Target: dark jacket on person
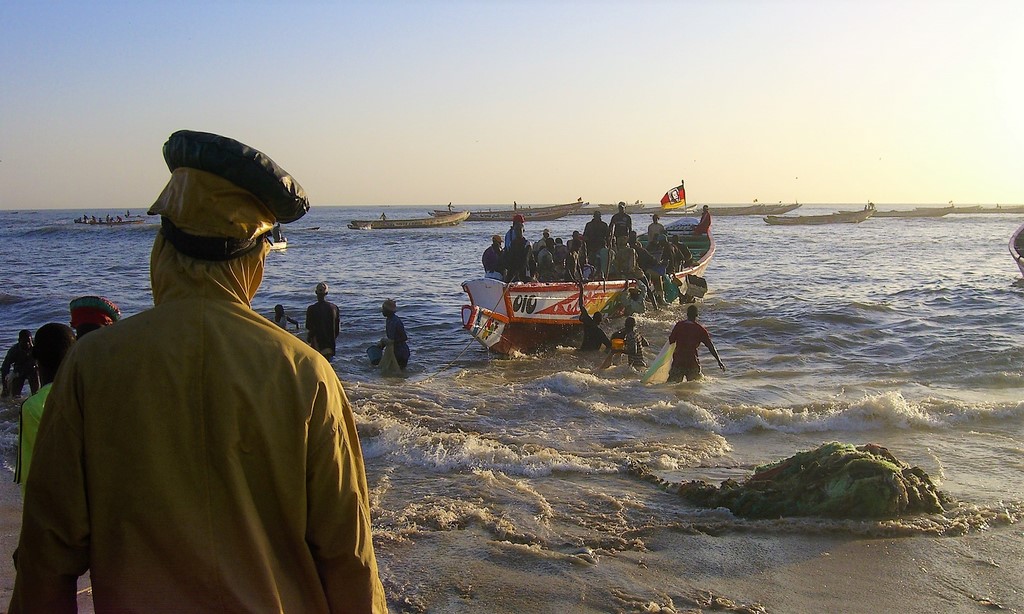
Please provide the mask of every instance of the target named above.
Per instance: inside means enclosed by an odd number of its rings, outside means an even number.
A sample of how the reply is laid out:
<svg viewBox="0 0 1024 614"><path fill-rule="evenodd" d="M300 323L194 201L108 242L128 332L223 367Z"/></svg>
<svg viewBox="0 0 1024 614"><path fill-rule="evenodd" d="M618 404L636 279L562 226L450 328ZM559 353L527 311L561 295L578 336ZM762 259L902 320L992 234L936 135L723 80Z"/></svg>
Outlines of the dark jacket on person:
<svg viewBox="0 0 1024 614"><path fill-rule="evenodd" d="M309 332L308 341L313 348L320 351L329 350L332 356L336 351L336 339L340 332L340 313L337 305L325 300L319 300L307 308L306 317L306 327Z"/></svg>
<svg viewBox="0 0 1024 614"><path fill-rule="evenodd" d="M493 244L483 252L482 259L482 264L485 272L489 273L496 272L504 275L504 250L496 249Z"/></svg>
<svg viewBox="0 0 1024 614"><path fill-rule="evenodd" d="M386 337L394 343L395 356L401 368L405 368L411 356L411 352L408 342L408 337L403 322L396 314L392 313L386 317L386 322L385 331Z"/></svg>
<svg viewBox="0 0 1024 614"><path fill-rule="evenodd" d="M609 232L608 224L602 220L598 219L593 219L586 224L583 233L583 238L587 245L587 252L591 255L596 254L605 244L607 240Z"/></svg>
<svg viewBox="0 0 1024 614"><path fill-rule="evenodd" d="M630 215L624 212L618 212L611 217L610 225L611 231L614 237L628 236L630 231L632 231L632 223Z"/></svg>
<svg viewBox="0 0 1024 614"><path fill-rule="evenodd" d="M516 281L525 282L531 279L534 266L534 258L530 242L521 236L512 240L507 251L506 262L509 270L505 280L511 282Z"/></svg>
<svg viewBox="0 0 1024 614"><path fill-rule="evenodd" d="M596 351L604 347L611 349L611 343L607 335L594 320L585 308L581 310L579 318L582 324L583 332L583 338L580 351Z"/></svg>
<svg viewBox="0 0 1024 614"><path fill-rule="evenodd" d="M6 378L8 374L13 369L15 375L27 377L36 373L38 368L35 359L32 354L31 348L27 349L23 348L20 342L10 348L0 368L3 378Z"/></svg>

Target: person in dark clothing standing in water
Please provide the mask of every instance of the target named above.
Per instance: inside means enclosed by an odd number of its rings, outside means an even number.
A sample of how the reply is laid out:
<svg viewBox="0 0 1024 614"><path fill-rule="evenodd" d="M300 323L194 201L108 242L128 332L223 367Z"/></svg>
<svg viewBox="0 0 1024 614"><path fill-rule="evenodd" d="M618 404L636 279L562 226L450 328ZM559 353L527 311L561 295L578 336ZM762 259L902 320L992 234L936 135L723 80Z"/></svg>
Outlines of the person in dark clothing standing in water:
<svg viewBox="0 0 1024 614"><path fill-rule="evenodd" d="M37 363L33 355L33 340L30 330L20 330L18 343L10 348L0 368L0 377L2 377L2 396L20 397L24 384L28 381L32 395L40 389L40 381ZM9 373L12 377L8 383Z"/></svg>
<svg viewBox="0 0 1024 614"><path fill-rule="evenodd" d="M411 356L411 352L408 342L408 337L406 333L404 325L400 318L396 315L397 305L395 301L389 298L384 301L382 305L382 314L386 319L385 332L387 343L394 344L394 349L395 357L400 368L405 369Z"/></svg>
<svg viewBox="0 0 1024 614"><path fill-rule="evenodd" d="M583 283L580 284L579 304L580 312L579 319L582 324L583 330L583 338L580 351L587 352L596 351L604 347L611 349L611 343L607 335L600 326L603 320L603 313L598 309L592 317L584 305L584 298Z"/></svg>
<svg viewBox="0 0 1024 614"><path fill-rule="evenodd" d="M307 308L305 325L308 331L308 343L316 350L329 359L336 354L336 340L340 332L340 313L338 307L325 299L328 292L328 286L326 282L321 282L316 285L315 291L317 298L317 302Z"/></svg>

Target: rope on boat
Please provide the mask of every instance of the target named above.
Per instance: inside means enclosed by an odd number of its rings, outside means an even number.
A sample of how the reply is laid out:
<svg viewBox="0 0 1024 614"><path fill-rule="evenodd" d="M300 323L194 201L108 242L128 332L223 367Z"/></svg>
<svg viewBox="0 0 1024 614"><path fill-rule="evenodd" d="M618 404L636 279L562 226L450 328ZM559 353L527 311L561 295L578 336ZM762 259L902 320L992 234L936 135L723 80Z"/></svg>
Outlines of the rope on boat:
<svg viewBox="0 0 1024 614"><path fill-rule="evenodd" d="M471 337L470 339L456 357L436 371L422 380L416 383L418 384L422 384L430 380L454 365L476 340ZM508 291L508 283L504 283L503 290L501 295L490 311L494 312L500 303L506 299Z"/></svg>

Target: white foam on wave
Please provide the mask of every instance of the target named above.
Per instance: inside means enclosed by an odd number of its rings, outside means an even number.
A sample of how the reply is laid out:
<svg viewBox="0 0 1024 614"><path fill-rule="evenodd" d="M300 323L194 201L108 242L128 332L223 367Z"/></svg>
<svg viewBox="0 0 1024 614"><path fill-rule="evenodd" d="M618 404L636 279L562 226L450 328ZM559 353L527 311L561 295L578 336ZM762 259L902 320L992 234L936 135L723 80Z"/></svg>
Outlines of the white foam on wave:
<svg viewBox="0 0 1024 614"><path fill-rule="evenodd" d="M827 403L796 407L769 407L749 404L729 405L707 408L686 400L673 402L659 401L651 405L633 408L608 405L594 407L595 411L649 420L662 424L699 429L722 434L735 434L761 430L795 433L822 432L855 432L887 428L910 429L935 429L989 419L1011 419L1024 417L1024 402L980 404L948 399L928 398L915 401L908 400L897 390L874 395L868 395L853 401L834 400Z"/></svg>
<svg viewBox="0 0 1024 614"><path fill-rule="evenodd" d="M535 477L549 475L553 472L610 473L617 471L617 467L600 459L589 459L535 444L519 446L511 445L474 433L461 431L447 432L432 431L422 426L403 422L390 416L363 412L360 422L360 438L365 459L375 459L387 456L399 462L427 468L433 471L448 472L488 469L514 475Z"/></svg>
<svg viewBox="0 0 1024 614"><path fill-rule="evenodd" d="M585 371L561 371L550 375L538 378L523 387L527 390L543 393L553 393L570 397L574 397L593 392L608 391L618 386L616 381L607 379Z"/></svg>
<svg viewBox="0 0 1024 614"><path fill-rule="evenodd" d="M687 400L675 401L658 401L650 405L642 406L626 406L602 402L595 403L590 407L597 413L619 418L647 420L656 424L698 429L716 433L722 431L722 422L711 411Z"/></svg>

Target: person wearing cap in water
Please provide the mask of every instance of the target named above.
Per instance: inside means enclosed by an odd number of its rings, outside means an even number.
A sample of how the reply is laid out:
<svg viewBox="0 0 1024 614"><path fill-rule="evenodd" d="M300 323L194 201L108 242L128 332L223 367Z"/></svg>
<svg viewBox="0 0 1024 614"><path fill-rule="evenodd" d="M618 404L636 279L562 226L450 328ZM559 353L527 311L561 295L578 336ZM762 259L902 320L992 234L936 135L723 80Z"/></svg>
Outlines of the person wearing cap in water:
<svg viewBox="0 0 1024 614"><path fill-rule="evenodd" d="M88 571L97 612L386 612L387 604L377 570L370 521L370 497L353 413L333 367L320 354L252 309L251 303L262 281L272 223L297 221L310 207L300 185L264 154L234 140L213 134L179 131L163 147L171 178L148 213L162 216L150 259L153 307L78 340L64 360L46 401L27 482L10 613L75 611L78 577Z"/></svg>
<svg viewBox="0 0 1024 614"><path fill-rule="evenodd" d="M76 336L80 338L88 333L117 322L122 315L117 305L108 299L97 296L82 296L71 301L69 307L71 318L71 327L75 330Z"/></svg>
<svg viewBox="0 0 1024 614"><path fill-rule="evenodd" d="M21 485L23 496L25 492L25 485L29 471L34 445L46 400L49 394L54 377L61 362L76 340L76 334L67 324L50 323L41 327L36 333L32 352L38 364L41 386L38 391L23 402L21 407L18 440L18 455L14 481Z"/></svg>
<svg viewBox="0 0 1024 614"><path fill-rule="evenodd" d="M397 307L396 301L389 298L382 302L381 311L386 320L385 327L385 339L381 341L385 344L393 344L395 357L401 369L405 369L411 356L411 352L408 342L408 337L402 320L396 315Z"/></svg>
<svg viewBox="0 0 1024 614"><path fill-rule="evenodd" d="M309 344L327 358L333 358L336 352L336 340L340 333L340 311L336 304L326 300L329 289L327 282L319 282L314 289L318 301L307 308L305 326L308 331L307 340Z"/></svg>

